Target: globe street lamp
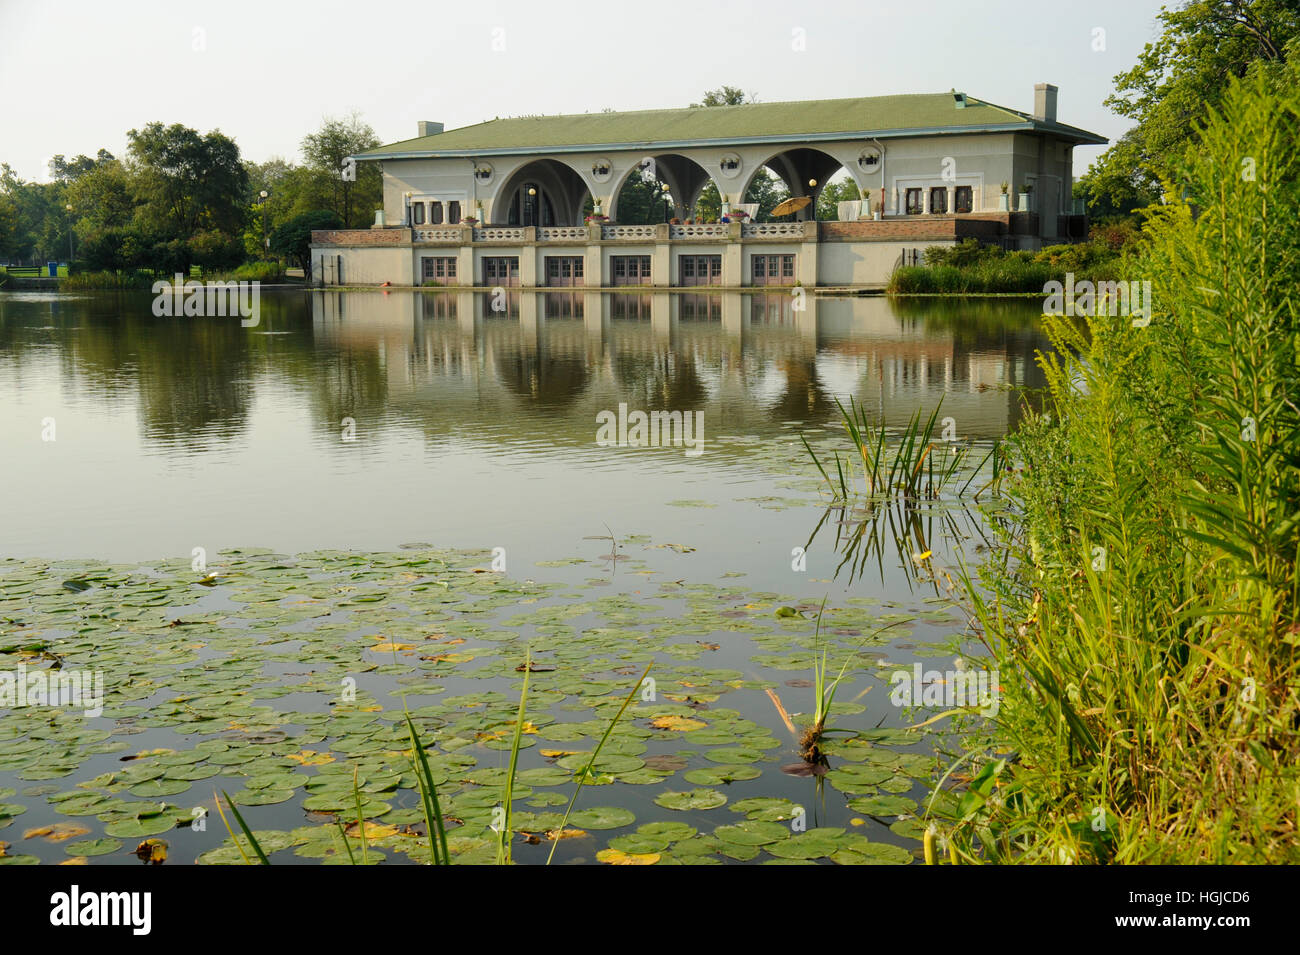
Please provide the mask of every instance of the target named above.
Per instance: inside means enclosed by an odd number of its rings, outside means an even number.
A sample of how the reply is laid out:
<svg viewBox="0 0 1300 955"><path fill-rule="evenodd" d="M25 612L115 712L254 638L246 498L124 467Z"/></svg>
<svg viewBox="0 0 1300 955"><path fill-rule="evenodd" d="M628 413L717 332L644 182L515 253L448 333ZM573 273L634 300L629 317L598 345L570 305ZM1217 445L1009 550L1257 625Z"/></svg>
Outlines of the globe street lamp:
<svg viewBox="0 0 1300 955"><path fill-rule="evenodd" d="M69 274L71 274L71 265L74 258L73 243L73 232L71 220L71 215L73 211L73 207L70 203L65 205L65 209L68 215L69 247Z"/></svg>
<svg viewBox="0 0 1300 955"><path fill-rule="evenodd" d="M812 211L812 219L816 222L817 214L816 190L817 184L817 180L811 177L808 181L808 185L812 191L812 197L814 201L811 203Z"/></svg>
<svg viewBox="0 0 1300 955"><path fill-rule="evenodd" d="M267 224L267 208L266 204L269 197L268 191L264 189L259 192L259 204L262 208L263 244L266 257L269 258L269 240Z"/></svg>
<svg viewBox="0 0 1300 955"><path fill-rule="evenodd" d="M668 197L670 189L669 185L666 183L661 183L660 187L664 206L664 220L666 224L669 220L668 213Z"/></svg>

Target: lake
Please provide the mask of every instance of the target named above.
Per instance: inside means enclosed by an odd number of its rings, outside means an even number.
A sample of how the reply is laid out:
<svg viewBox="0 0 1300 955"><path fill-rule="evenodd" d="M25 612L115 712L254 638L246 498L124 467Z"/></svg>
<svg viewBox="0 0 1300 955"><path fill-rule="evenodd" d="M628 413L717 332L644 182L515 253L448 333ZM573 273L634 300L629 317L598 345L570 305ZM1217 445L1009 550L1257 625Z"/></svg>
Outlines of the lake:
<svg viewBox="0 0 1300 955"><path fill-rule="evenodd" d="M334 818L356 825L352 769L357 769L371 860L428 859L401 718L406 705L427 737L461 861L488 861L527 658L531 666L512 827L516 862L543 862L583 761L648 664L651 677L602 752L568 822L585 835L559 840L555 861L908 861L916 853L921 798L945 767L942 745L899 730L934 713L891 703L889 675L918 661L942 669L971 648L946 579L992 544L983 514L945 500L872 511L873 545L847 562L836 533L863 524L861 509L834 509L800 437L827 456L846 447L836 402L852 400L891 430L938 409L951 441L975 459L1018 425L1022 389L1043 385L1034 352L1045 348L1035 301L671 293L314 292L264 289L259 320L154 317L149 293L0 294L0 445L5 449L0 525L0 669L100 671L106 691L103 715L32 706L0 709L0 837L9 860L122 862L144 837L165 838L171 863L241 861L213 807L213 792L229 791L277 864L348 860ZM792 776L796 734L812 705L812 661L829 647L833 673L852 660L831 721L859 734L833 747L826 776ZM599 440L598 420L640 412L686 412L697 446L612 446Z"/></svg>

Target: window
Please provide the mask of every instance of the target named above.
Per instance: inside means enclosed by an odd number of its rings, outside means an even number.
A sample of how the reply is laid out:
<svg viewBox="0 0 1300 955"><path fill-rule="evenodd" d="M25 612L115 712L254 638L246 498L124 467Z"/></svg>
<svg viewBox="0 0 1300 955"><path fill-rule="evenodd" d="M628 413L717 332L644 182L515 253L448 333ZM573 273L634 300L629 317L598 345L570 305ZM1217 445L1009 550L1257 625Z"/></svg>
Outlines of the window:
<svg viewBox="0 0 1300 955"><path fill-rule="evenodd" d="M919 188L908 188L905 192L905 213L908 215L918 215L922 213L922 190Z"/></svg>
<svg viewBox="0 0 1300 955"><path fill-rule="evenodd" d="M454 280L456 276L457 259L453 257L440 257L424 256L422 260L422 277L424 281L436 281L443 282Z"/></svg>
<svg viewBox="0 0 1300 955"><path fill-rule="evenodd" d="M972 212L973 206L973 190L971 186L957 186L955 192L955 206L954 211L957 213L968 213Z"/></svg>
<svg viewBox="0 0 1300 955"><path fill-rule="evenodd" d="M947 187L935 187L930 190L930 210L931 214L946 214L948 210L947 207Z"/></svg>
<svg viewBox="0 0 1300 955"><path fill-rule="evenodd" d="M412 224L416 225L421 225L425 224L425 206L423 202L416 202L411 205Z"/></svg>
<svg viewBox="0 0 1300 955"><path fill-rule="evenodd" d="M459 224L461 219L460 201L450 201L448 205L447 220L448 224Z"/></svg>
<svg viewBox="0 0 1300 955"><path fill-rule="evenodd" d="M439 201L430 202L430 208L429 223L435 225L439 225L443 223L443 203Z"/></svg>

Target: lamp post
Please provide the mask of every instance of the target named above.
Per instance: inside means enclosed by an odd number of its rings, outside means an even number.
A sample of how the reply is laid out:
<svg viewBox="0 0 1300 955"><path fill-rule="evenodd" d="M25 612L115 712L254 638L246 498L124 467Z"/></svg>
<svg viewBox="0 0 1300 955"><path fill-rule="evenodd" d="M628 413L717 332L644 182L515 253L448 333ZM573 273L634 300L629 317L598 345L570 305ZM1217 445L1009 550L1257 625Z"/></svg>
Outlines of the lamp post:
<svg viewBox="0 0 1300 955"><path fill-rule="evenodd" d="M670 189L669 185L666 183L661 183L660 188L664 206L664 221L666 224L669 220L668 211L668 197Z"/></svg>
<svg viewBox="0 0 1300 955"><path fill-rule="evenodd" d="M73 233L71 215L73 211L73 207L70 203L65 205L65 209L67 214L69 237L69 274L71 274L71 265L74 258Z"/></svg>
<svg viewBox="0 0 1300 955"><path fill-rule="evenodd" d="M812 220L816 222L817 216L817 193L816 195L817 180L810 178L808 181L808 185L812 191L811 195L813 200L811 204L812 212Z"/></svg>
<svg viewBox="0 0 1300 955"><path fill-rule="evenodd" d="M534 225L535 211L534 207L537 191L535 187L531 186L527 189L526 214L523 218L524 220L522 224L526 226Z"/></svg>
<svg viewBox="0 0 1300 955"><path fill-rule="evenodd" d="M269 239L267 225L267 201L269 197L268 191L264 189L259 192L259 204L262 208L263 241L264 253L267 258L269 258Z"/></svg>

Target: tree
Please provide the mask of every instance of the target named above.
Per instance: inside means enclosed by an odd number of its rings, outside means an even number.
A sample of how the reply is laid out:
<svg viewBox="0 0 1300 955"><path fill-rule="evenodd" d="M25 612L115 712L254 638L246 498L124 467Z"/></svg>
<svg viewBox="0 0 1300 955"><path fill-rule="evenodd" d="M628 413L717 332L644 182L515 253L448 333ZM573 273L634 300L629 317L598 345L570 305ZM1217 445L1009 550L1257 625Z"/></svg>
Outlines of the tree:
<svg viewBox="0 0 1300 955"><path fill-rule="evenodd" d="M110 157L107 161L98 164L69 182L65 194L66 203L73 206L72 214L78 237L84 240L96 231L125 227L132 221L137 206L136 195L137 184L133 175L122 163Z"/></svg>
<svg viewBox="0 0 1300 955"><path fill-rule="evenodd" d="M317 173L320 181L317 188L328 182L331 200L327 207L338 213L346 228L368 225L372 210L382 202L382 177L376 163L357 163L350 167L356 179L344 179L344 163L348 157L379 146L380 142L372 128L354 113L343 119L326 118L319 130L304 137L301 147L306 165Z"/></svg>
<svg viewBox="0 0 1300 955"><path fill-rule="evenodd" d="M701 102L690 104L692 108L699 108L740 105L759 102L755 93L746 93L738 87L724 85L716 89L706 91ZM722 197L714 181L710 179L705 185L697 200L694 213L699 218L715 220L720 218ZM771 198L770 177L763 169L757 176L744 198L746 202L758 201L760 205L760 215L755 221L767 221L763 216L777 202L771 202L763 209L765 201ZM760 195L759 199L750 198L751 192Z"/></svg>
<svg viewBox="0 0 1300 955"><path fill-rule="evenodd" d="M702 102L689 104L692 108L726 106L739 105L760 102L754 93L746 93L738 87L723 85L717 89L705 91Z"/></svg>
<svg viewBox="0 0 1300 955"><path fill-rule="evenodd" d="M1137 124L1098 159L1085 176L1090 207L1128 213L1161 197L1161 180L1170 180L1189 143L1193 142L1193 124L1221 103L1231 77L1244 77L1255 71L1275 75L1296 48L1300 32L1300 5L1294 0L1192 0L1173 10L1163 9L1158 18L1164 30L1156 40L1147 44L1134 67L1114 77L1115 91L1105 102L1113 111Z"/></svg>
<svg viewBox="0 0 1300 955"><path fill-rule="evenodd" d="M816 218L823 221L833 221L838 219L838 203L842 201L860 200L862 196L857 184L850 174L843 170L824 186L818 197Z"/></svg>
<svg viewBox="0 0 1300 955"><path fill-rule="evenodd" d="M272 252L285 257L297 263L303 269L306 280L311 280L311 259L310 254L311 234L312 230L326 230L343 228L343 221L333 210L314 210L294 217L276 229L270 236L270 247Z"/></svg>
<svg viewBox="0 0 1300 955"><path fill-rule="evenodd" d="M248 173L241 161L238 147L232 139L215 130L203 135L178 123L165 128L162 123L152 122L142 129L128 131L129 152L138 169L138 197L143 201L139 213L144 225L177 238L184 238L203 230L213 229L231 235L239 235L247 215Z"/></svg>

